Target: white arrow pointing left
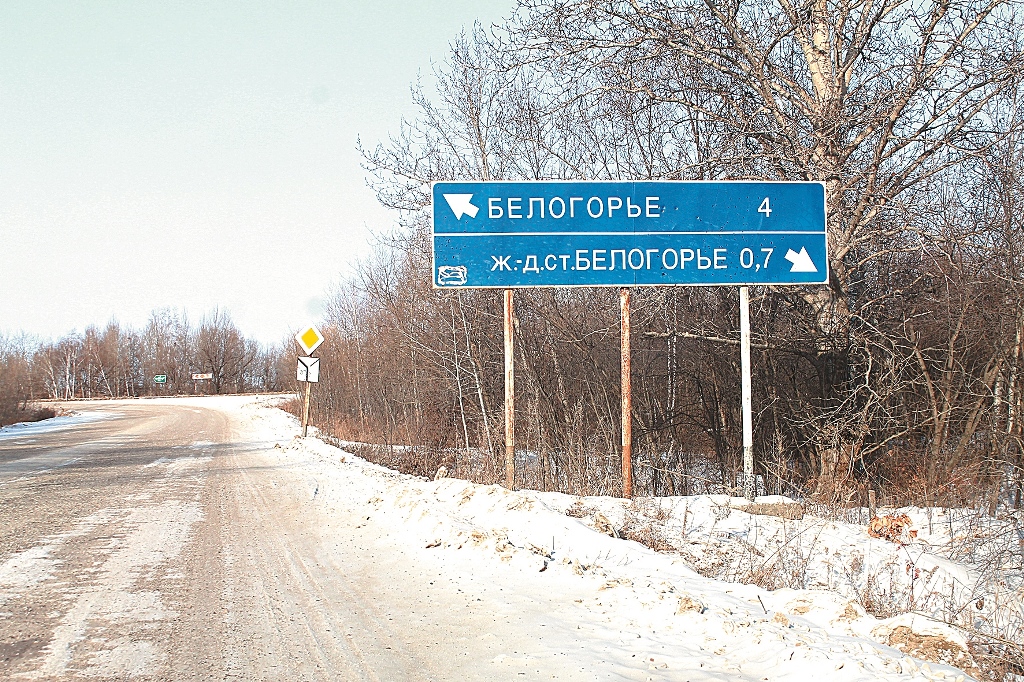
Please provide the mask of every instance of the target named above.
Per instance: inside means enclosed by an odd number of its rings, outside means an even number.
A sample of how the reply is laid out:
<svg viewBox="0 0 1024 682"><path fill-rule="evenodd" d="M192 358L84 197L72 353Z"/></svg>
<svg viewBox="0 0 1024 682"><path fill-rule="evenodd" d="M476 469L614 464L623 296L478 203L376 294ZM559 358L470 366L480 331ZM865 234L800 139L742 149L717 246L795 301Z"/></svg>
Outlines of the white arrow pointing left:
<svg viewBox="0 0 1024 682"><path fill-rule="evenodd" d="M472 194L443 194L444 197L457 219L461 220L461 217L466 213L473 219L477 214L479 208L471 203Z"/></svg>
<svg viewBox="0 0 1024 682"><path fill-rule="evenodd" d="M814 273L818 272L805 247L801 247L799 252L789 249L784 258L790 262L792 265L790 272L805 272Z"/></svg>

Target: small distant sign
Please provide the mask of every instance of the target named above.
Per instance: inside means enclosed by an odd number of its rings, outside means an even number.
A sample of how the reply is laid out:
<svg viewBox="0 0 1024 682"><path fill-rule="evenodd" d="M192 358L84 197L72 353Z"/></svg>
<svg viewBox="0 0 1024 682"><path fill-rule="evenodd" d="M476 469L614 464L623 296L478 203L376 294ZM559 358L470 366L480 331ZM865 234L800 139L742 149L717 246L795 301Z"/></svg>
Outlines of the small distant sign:
<svg viewBox="0 0 1024 682"><path fill-rule="evenodd" d="M297 380L300 382L317 383L319 375L319 358L311 357L299 357L297 365Z"/></svg>
<svg viewBox="0 0 1024 682"><path fill-rule="evenodd" d="M213 380L213 373L193 373L191 376L192 380L196 381L203 380Z"/></svg>
<svg viewBox="0 0 1024 682"><path fill-rule="evenodd" d="M154 376L154 383L159 384L167 384L167 375L161 374Z"/></svg>
<svg viewBox="0 0 1024 682"><path fill-rule="evenodd" d="M310 326L296 334L295 339L303 349L307 355L311 355L324 341L324 337L314 326Z"/></svg>

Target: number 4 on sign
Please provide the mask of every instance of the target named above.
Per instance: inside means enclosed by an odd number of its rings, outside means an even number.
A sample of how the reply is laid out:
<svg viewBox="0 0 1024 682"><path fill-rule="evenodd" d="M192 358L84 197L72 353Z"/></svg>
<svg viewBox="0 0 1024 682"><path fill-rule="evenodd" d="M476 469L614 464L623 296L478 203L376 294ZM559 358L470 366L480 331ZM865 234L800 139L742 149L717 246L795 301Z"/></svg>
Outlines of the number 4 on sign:
<svg viewBox="0 0 1024 682"><path fill-rule="evenodd" d="M766 218L770 217L772 210L770 206L770 202L768 197L765 197L758 208L758 212L764 214Z"/></svg>

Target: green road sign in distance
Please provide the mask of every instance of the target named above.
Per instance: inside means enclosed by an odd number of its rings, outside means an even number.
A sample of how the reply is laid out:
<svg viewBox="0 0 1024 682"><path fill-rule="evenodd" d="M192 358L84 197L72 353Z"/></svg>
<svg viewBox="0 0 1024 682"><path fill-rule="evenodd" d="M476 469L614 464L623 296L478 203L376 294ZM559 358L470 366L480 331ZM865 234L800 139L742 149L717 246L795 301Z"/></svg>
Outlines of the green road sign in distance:
<svg viewBox="0 0 1024 682"><path fill-rule="evenodd" d="M167 376L165 375L155 375L154 378L154 382L158 384L163 384L167 382Z"/></svg>

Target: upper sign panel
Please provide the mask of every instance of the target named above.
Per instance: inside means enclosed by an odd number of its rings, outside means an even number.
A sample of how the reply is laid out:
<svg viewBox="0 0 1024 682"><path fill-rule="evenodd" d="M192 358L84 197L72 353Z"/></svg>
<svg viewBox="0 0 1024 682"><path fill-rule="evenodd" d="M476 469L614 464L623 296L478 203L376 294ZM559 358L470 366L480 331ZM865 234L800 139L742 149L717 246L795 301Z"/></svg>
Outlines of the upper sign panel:
<svg viewBox="0 0 1024 682"><path fill-rule="evenodd" d="M433 185L434 286L443 288L589 286L820 284L828 281L824 185L817 182L541 182L440 182Z"/></svg>
<svg viewBox="0 0 1024 682"><path fill-rule="evenodd" d="M307 354L313 353L324 341L324 337L315 326L310 326L296 333L295 339Z"/></svg>

